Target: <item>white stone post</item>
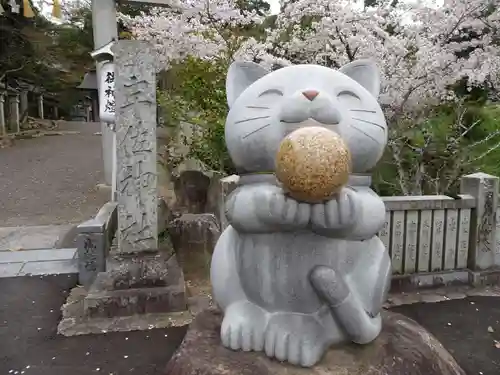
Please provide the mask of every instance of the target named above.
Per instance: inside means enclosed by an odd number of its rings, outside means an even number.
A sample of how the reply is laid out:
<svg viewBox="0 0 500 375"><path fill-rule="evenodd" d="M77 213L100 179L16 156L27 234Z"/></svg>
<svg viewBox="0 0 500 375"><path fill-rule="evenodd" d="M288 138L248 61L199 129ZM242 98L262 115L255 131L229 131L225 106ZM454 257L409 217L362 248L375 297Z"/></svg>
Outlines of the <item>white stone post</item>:
<svg viewBox="0 0 500 375"><path fill-rule="evenodd" d="M499 186L499 178L482 172L461 177L461 194L468 194L476 197L476 207L471 217L471 227L468 265L470 269L477 271L487 270L500 265L500 243L497 243L497 237L500 233L500 229L496 229L497 221L498 198Z"/></svg>
<svg viewBox="0 0 500 375"><path fill-rule="evenodd" d="M28 99L28 92L27 90L23 90L20 95L20 110L21 116L27 115L28 113L29 106Z"/></svg>
<svg viewBox="0 0 500 375"><path fill-rule="evenodd" d="M20 131L20 123L19 102L19 95L14 95L9 97L10 114L9 125L11 132L16 133Z"/></svg>
<svg viewBox="0 0 500 375"><path fill-rule="evenodd" d="M95 50L99 49L113 41L118 39L117 20L115 5L115 0L92 0L92 14L93 26L94 46ZM112 186L112 167L113 152L112 148L113 140L113 132L105 122L101 122L102 141L104 165L104 175L106 184ZM99 78L102 63L96 63L96 73Z"/></svg>
<svg viewBox="0 0 500 375"><path fill-rule="evenodd" d="M117 176L116 153L116 129L115 122L116 118L115 113L116 109L115 98L115 80L116 82L113 52L110 50L114 42L113 41L100 49L92 52L92 56L100 66L98 81L99 107L99 116L101 120L108 124L108 128L111 132L112 143L111 144L111 169L112 173L111 186L112 188L111 197L112 202L116 200L116 180Z"/></svg>
<svg viewBox="0 0 500 375"><path fill-rule="evenodd" d="M118 167L117 162L118 164L117 157L117 142L116 127L113 132L112 143L112 182L111 197L111 201L116 202L118 198L117 193L117 181Z"/></svg>
<svg viewBox="0 0 500 375"><path fill-rule="evenodd" d="M38 118L39 117L40 119L44 119L44 101L43 94L39 94L37 98Z"/></svg>
<svg viewBox="0 0 500 375"><path fill-rule="evenodd" d="M86 120L87 122L91 122L92 120L91 115L92 117L92 106L87 106L86 109Z"/></svg>
<svg viewBox="0 0 500 375"><path fill-rule="evenodd" d="M6 135L7 133L6 125L5 112L4 105L5 101L5 97L4 93L0 93L0 135Z"/></svg>

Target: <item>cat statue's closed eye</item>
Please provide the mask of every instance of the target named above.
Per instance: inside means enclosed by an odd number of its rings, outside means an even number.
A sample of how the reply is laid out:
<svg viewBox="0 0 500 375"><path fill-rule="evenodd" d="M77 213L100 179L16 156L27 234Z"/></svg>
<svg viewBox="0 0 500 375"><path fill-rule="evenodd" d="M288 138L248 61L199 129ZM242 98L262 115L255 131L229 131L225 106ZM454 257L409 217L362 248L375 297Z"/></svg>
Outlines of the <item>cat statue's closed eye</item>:
<svg viewBox="0 0 500 375"><path fill-rule="evenodd" d="M380 77L376 65L368 60L358 60L336 70L314 65L296 65L269 72L255 63L234 62L229 69L226 86L229 108L225 131L226 143L233 162L242 175L240 185L228 196L225 209L229 225L218 240L212 260L211 277L214 299L225 313L220 335L223 345L234 350L263 351L270 357L306 367L315 365L331 344L353 342L363 345L375 339L381 331L380 310L388 292L391 273L391 262L383 244L376 235L385 222L385 207L381 199L371 190L369 178L362 175L373 168L382 155L387 141L387 124L377 100L380 88ZM353 174L348 185L332 200L318 204L310 204L294 200L285 194L273 176L274 160L279 144L287 134L311 121L338 133L348 145L351 154Z"/></svg>

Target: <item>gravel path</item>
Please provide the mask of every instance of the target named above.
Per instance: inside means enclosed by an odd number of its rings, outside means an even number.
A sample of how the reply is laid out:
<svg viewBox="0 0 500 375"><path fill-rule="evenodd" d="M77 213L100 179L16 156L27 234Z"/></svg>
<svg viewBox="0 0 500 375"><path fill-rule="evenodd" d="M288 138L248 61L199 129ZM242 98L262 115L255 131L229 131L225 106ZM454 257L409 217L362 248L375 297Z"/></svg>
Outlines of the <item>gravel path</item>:
<svg viewBox="0 0 500 375"><path fill-rule="evenodd" d="M96 185L104 181L103 170L101 136L93 134L100 131L100 124L96 123L61 123L60 130L80 131L80 134L70 134L55 136L50 136L16 141L12 147L0 149L0 227L11 226L40 225L77 223L92 217L108 198L108 190L97 190Z"/></svg>

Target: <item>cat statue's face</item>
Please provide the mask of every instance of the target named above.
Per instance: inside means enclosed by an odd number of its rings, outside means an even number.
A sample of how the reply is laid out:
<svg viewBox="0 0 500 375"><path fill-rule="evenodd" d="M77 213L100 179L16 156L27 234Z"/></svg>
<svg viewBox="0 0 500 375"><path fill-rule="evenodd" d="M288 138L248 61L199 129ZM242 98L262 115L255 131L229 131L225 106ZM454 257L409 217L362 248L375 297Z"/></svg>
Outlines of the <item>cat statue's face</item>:
<svg viewBox="0 0 500 375"><path fill-rule="evenodd" d="M226 122L225 133L226 143L231 157L240 173L265 172L273 172L276 154L280 143L286 135L307 123L325 127L338 133L347 144L351 152L353 173L363 173L372 169L381 157L387 142L387 127L384 115L377 100L380 88L380 79L379 72L375 64L368 60L358 60L346 65L339 70L335 70L317 65L296 65L269 72L257 64L248 62L234 62L228 72L226 87L228 102L230 109Z"/></svg>

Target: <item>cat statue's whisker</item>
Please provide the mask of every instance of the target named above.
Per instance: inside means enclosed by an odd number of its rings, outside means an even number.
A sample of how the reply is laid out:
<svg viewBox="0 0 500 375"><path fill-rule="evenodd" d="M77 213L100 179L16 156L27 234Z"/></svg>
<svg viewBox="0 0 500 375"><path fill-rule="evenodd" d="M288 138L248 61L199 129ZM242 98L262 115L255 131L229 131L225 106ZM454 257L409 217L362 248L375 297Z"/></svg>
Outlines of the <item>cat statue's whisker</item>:
<svg viewBox="0 0 500 375"><path fill-rule="evenodd" d="M357 127L356 126L351 124L351 127L358 131L362 133L366 136L374 141L374 142L379 143L379 141L372 136L367 133L361 129Z"/></svg>
<svg viewBox="0 0 500 375"><path fill-rule="evenodd" d="M369 113L373 113L375 114L378 113L374 110L357 109L350 109L351 112L358 112Z"/></svg>
<svg viewBox="0 0 500 375"><path fill-rule="evenodd" d="M258 117L248 118L246 119L235 121L235 124L238 124L252 121L256 120L265 119L269 118L271 116L260 116Z"/></svg>
<svg viewBox="0 0 500 375"><path fill-rule="evenodd" d="M248 133L242 137L244 139L264 129L265 128L270 126L272 124L270 123L267 124L258 128L254 130L249 133Z"/></svg>
<svg viewBox="0 0 500 375"><path fill-rule="evenodd" d="M385 131L385 127L384 127L381 125L377 123L370 121L358 118L354 118L354 117L351 119L355 120L373 125L380 128Z"/></svg>
<svg viewBox="0 0 500 375"><path fill-rule="evenodd" d="M246 106L246 108L255 109L270 109L270 107L263 106L249 105L250 106Z"/></svg>

